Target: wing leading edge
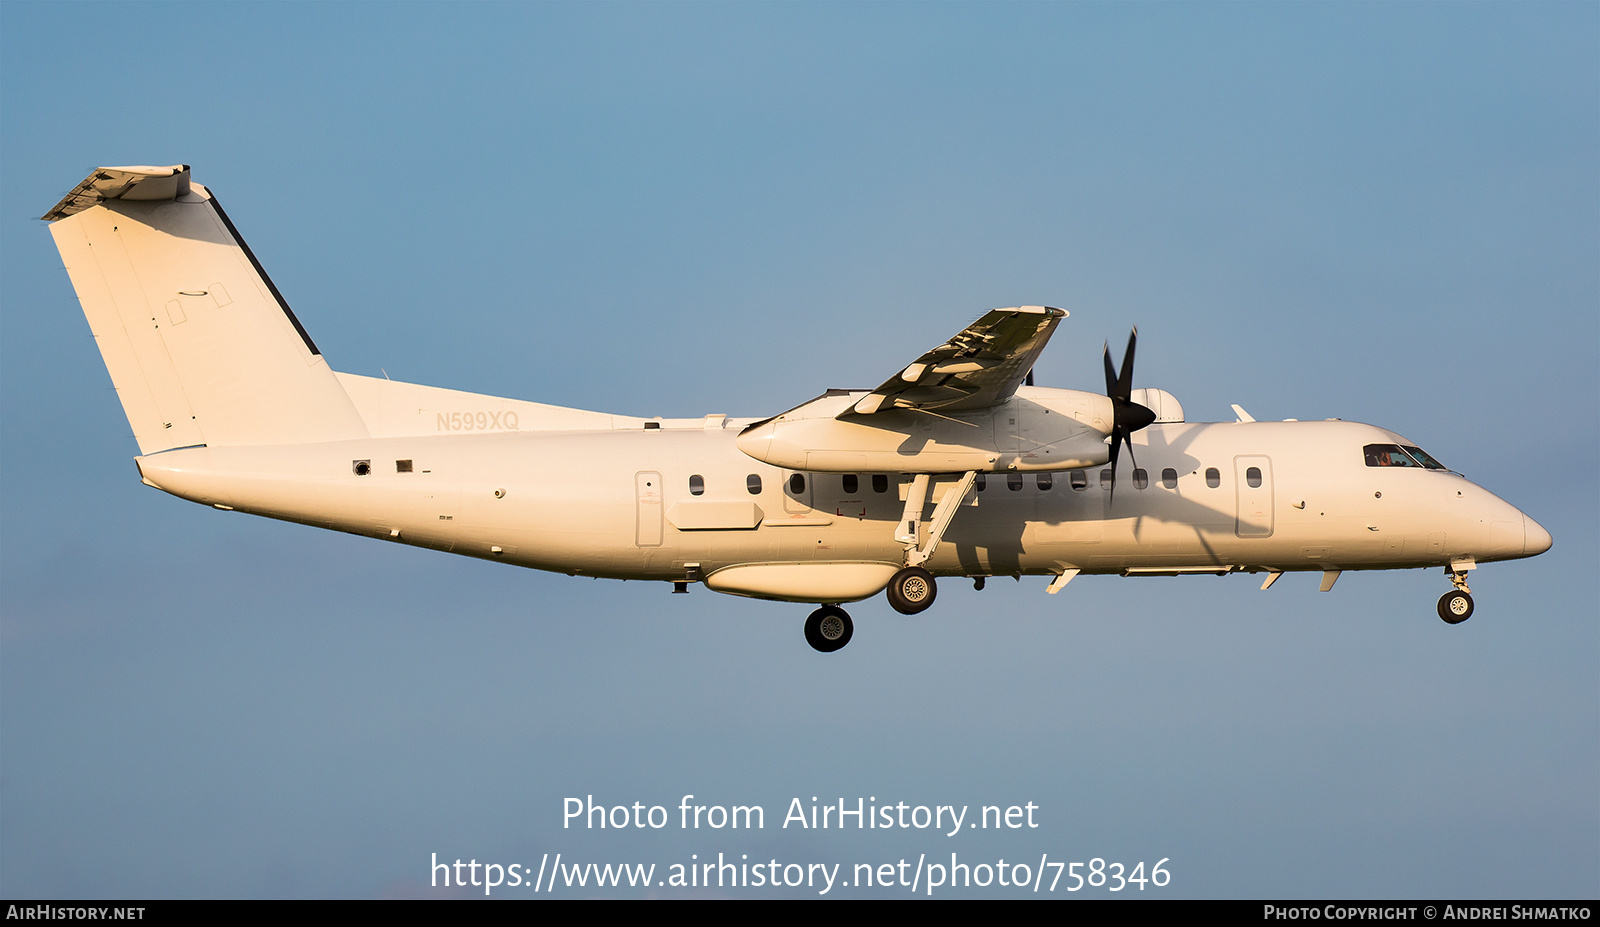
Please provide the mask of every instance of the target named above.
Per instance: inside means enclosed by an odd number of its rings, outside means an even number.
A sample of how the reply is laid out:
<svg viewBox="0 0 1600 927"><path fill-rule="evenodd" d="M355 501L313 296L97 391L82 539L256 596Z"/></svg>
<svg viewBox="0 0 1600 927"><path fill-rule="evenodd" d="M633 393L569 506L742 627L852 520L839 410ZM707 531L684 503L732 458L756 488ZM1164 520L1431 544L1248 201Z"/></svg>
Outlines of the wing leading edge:
<svg viewBox="0 0 1600 927"><path fill-rule="evenodd" d="M926 352L899 373L848 408L844 414L866 415L900 409L957 411L987 408L1007 401L1021 385L1061 320L1069 314L1063 309L1038 306L991 310L946 342Z"/></svg>

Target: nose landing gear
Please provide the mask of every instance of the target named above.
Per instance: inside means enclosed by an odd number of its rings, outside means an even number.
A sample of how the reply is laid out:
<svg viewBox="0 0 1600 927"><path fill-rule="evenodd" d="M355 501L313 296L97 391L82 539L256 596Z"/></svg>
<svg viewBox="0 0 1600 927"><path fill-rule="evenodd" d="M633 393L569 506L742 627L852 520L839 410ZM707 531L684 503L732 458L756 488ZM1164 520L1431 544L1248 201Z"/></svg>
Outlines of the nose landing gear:
<svg viewBox="0 0 1600 927"><path fill-rule="evenodd" d="M1450 578L1456 589L1443 595L1438 601L1437 610L1441 619L1450 624L1458 624L1468 619L1473 613L1474 605L1466 579L1465 571L1449 572Z"/></svg>
<svg viewBox="0 0 1600 927"><path fill-rule="evenodd" d="M1457 624L1469 619L1474 609L1474 604L1472 598L1468 593L1456 590L1447 593L1439 599L1437 610L1440 617L1449 624Z"/></svg>

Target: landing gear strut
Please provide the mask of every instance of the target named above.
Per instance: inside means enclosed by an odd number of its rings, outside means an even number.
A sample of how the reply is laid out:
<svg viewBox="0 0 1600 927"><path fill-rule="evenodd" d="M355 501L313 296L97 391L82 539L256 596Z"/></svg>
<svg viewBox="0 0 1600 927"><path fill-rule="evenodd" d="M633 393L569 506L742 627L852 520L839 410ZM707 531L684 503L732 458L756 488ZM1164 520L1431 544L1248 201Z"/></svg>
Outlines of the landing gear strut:
<svg viewBox="0 0 1600 927"><path fill-rule="evenodd" d="M827 653L836 651L848 644L853 634L853 621L845 610L833 605L825 605L812 612L805 622L804 631L807 642L817 651Z"/></svg>
<svg viewBox="0 0 1600 927"><path fill-rule="evenodd" d="M931 559L957 511L971 493L978 471L965 471L950 485L936 506L932 520L925 533L921 524L922 513L932 485L934 474L916 473L908 490L904 511L894 539L905 546L905 566L888 583L887 596L892 607L901 614L912 615L922 612L933 604L937 591L933 575L921 565ZM982 577L976 579L976 588L982 589Z"/></svg>
<svg viewBox="0 0 1600 927"><path fill-rule="evenodd" d="M897 611L906 615L918 614L932 605L936 597L937 591L934 578L927 570L913 566L902 569L894 575L887 588L887 593L890 604Z"/></svg>

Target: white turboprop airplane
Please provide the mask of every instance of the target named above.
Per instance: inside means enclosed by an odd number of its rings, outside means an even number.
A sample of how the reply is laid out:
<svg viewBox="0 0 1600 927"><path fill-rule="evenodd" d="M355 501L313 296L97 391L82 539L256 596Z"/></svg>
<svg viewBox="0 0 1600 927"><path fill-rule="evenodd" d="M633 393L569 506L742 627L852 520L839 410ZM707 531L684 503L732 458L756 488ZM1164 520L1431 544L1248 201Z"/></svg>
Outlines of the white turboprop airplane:
<svg viewBox="0 0 1600 927"><path fill-rule="evenodd" d="M1538 555L1552 544L1542 526L1390 431L1354 422L1256 422L1237 406L1237 422L1190 424L1170 393L1132 388L1133 336L1118 373L1105 353L1105 394L1032 386L1031 368L1066 311L1041 306L993 310L871 390L834 390L770 419L640 419L333 372L211 193L181 166L99 168L45 215L137 440L143 483L198 503L570 575L661 581L763 599L821 604L805 622L805 638L818 651L835 651L850 641L854 623L839 605L885 592L895 610L912 615L933 604L937 577L1049 575L1052 594L1080 573L1138 575L1265 573L1264 590L1286 571L1317 571L1327 592L1343 570L1442 567L1455 587L1439 599L1438 615L1457 624L1474 611L1466 574L1480 563ZM1124 446L1132 468L1117 469Z"/></svg>

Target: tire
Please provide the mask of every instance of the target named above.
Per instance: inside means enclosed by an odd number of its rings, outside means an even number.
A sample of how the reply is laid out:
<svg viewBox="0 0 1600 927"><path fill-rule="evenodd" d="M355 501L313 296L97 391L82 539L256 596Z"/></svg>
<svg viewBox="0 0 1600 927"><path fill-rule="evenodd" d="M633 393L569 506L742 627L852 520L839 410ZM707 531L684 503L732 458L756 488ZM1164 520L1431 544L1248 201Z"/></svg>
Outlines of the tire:
<svg viewBox="0 0 1600 927"><path fill-rule="evenodd" d="M915 615L927 609L934 603L937 593L936 583L933 576L927 571L919 567L909 567L897 572L888 585L887 593L890 604L897 611L906 615Z"/></svg>
<svg viewBox="0 0 1600 927"><path fill-rule="evenodd" d="M1473 614L1474 604L1471 596L1467 593L1456 590L1447 593L1439 599L1437 609L1440 618L1450 624L1458 624L1465 621Z"/></svg>
<svg viewBox="0 0 1600 927"><path fill-rule="evenodd" d="M805 621L804 632L808 644L819 652L828 653L836 651L848 644L853 635L853 622L848 613L840 607L830 605L821 607L814 611Z"/></svg>

